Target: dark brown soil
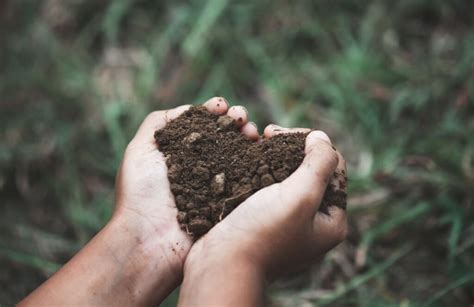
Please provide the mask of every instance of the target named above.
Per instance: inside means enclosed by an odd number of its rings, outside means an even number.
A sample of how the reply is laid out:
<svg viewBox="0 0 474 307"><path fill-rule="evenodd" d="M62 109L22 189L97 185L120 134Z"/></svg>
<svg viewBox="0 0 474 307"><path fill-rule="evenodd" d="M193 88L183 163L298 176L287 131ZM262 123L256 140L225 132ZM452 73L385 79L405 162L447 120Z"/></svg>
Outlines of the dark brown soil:
<svg viewBox="0 0 474 307"><path fill-rule="evenodd" d="M304 157L305 134L281 134L259 143L250 140L240 132L232 118L210 114L204 107L193 107L178 118L172 121L163 129L155 132L155 137L160 151L167 157L168 176L179 212L177 218L182 228L196 239L204 234L256 191L277 182L281 182L297 169ZM345 208L346 204L346 192L336 190L335 185L329 184L319 210L327 213L327 206L334 205ZM345 186L345 181L338 184Z"/></svg>

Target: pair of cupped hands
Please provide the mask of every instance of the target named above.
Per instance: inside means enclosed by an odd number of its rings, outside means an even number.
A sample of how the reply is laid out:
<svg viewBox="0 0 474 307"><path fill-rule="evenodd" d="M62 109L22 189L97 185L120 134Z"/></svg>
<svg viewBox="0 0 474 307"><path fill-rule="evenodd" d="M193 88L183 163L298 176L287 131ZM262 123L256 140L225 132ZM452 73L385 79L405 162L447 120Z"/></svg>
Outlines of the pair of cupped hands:
<svg viewBox="0 0 474 307"><path fill-rule="evenodd" d="M117 176L116 189L116 208L110 221L94 239L60 271L24 301L33 303L37 291L36 299L55 298L54 290L65 286L61 283L75 273L78 280L70 279L70 290L79 296L94 294L93 301L98 304L112 302L116 305L157 305L176 287L182 282L179 303L183 305L207 306L212 305L257 305L261 303L261 293L266 282L292 271L296 271L321 260L325 253L343 240L347 232L346 211L336 206L329 206L329 214L318 211L323 195L336 170L345 170L345 161L332 145L328 136L323 131L313 131L307 135L305 146L305 157L300 167L283 182L274 184L256 192L201 238L195 242L181 229L177 221L177 209L167 176L167 168L164 157L154 139L154 132L165 127L168 122L176 118L191 106L185 105L170 110L153 112L148 115L127 148ZM245 135L258 142L260 138L256 125L249 121L246 109L241 106L230 107L226 100L220 97L214 97L203 104L211 113L231 116ZM312 130L303 128L284 128L270 124L264 130L264 139L280 133L307 132ZM61 295L56 295L56 302L61 302ZM81 273L89 277L81 280ZM77 288L86 287L83 293Z"/></svg>

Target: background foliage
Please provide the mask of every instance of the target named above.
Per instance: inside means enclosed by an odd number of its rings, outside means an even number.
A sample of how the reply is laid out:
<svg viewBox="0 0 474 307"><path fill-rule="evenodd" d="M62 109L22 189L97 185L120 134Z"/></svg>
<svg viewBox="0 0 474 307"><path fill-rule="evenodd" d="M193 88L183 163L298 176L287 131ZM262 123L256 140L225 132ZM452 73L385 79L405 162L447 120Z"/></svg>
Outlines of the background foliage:
<svg viewBox="0 0 474 307"><path fill-rule="evenodd" d="M244 0L170 1L2 0L0 8L0 303L13 303L37 286L91 238L109 218L113 204L114 175L126 144L147 112L186 103L199 103L214 95L224 96L234 104L244 104L261 127L271 122L289 126L309 126L327 130L349 162L350 184L350 235L347 241L331 252L320 267L274 285L267 295L274 305L303 306L318 304L374 306L467 305L474 302L474 201L474 2L469 0L325 1ZM173 296L166 304L173 305Z"/></svg>

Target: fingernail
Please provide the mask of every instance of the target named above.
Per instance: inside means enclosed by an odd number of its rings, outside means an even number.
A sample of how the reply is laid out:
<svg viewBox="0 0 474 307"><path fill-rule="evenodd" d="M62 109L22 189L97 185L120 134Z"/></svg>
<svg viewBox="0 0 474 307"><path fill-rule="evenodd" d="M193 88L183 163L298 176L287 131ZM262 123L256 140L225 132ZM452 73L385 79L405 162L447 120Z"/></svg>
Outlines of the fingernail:
<svg viewBox="0 0 474 307"><path fill-rule="evenodd" d="M332 144L327 134L322 131L318 130L314 131L313 131L309 134L308 135L306 139L308 145L310 146L316 144L314 143L321 140L331 144Z"/></svg>

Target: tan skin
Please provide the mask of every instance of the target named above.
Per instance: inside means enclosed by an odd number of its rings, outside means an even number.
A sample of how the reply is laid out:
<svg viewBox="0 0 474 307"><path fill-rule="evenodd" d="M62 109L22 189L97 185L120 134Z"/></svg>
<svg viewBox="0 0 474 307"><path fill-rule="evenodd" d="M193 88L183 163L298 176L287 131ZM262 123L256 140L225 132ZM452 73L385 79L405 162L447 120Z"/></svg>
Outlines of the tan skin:
<svg viewBox="0 0 474 307"><path fill-rule="evenodd" d="M177 211L167 177L167 170L163 155L156 148L153 133L184 112L190 106L182 106L171 110L153 112L145 120L128 146L117 177L116 196L116 209L110 221L87 245L53 276L21 302L19 306L153 306L159 304L184 278L179 301L180 306L256 306L261 305L264 283L287 271L319 261L329 249L338 244L344 237L347 231L345 211L333 207L327 216L317 211L327 183L336 168L345 169L344 160L331 146L328 136L321 132L312 132L307 139L305 160L298 170L283 182L261 190L247 200L207 234L193 245L187 234L180 230L176 217ZM255 141L259 139L257 128L254 123L249 122L245 108L238 106L230 108L224 99L215 96L204 104L208 110L216 114L226 114L234 118L244 134ZM296 130L278 128L272 125L265 128L264 137L270 137L278 133L290 133Z"/></svg>

